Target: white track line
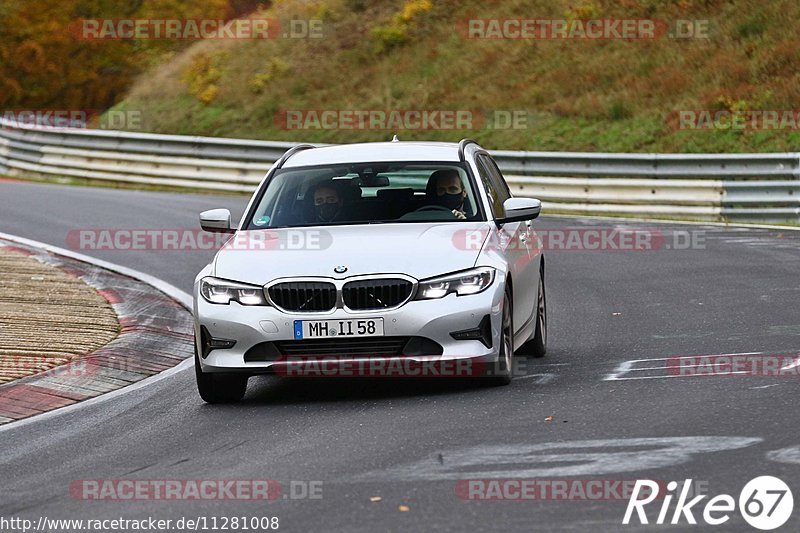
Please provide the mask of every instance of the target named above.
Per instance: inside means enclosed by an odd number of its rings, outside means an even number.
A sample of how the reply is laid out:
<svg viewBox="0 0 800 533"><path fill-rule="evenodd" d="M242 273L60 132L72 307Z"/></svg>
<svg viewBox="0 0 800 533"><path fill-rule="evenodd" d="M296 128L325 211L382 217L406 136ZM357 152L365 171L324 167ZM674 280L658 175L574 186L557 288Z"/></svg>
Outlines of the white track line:
<svg viewBox="0 0 800 533"><path fill-rule="evenodd" d="M634 364L644 362L666 361L678 359L693 359L705 357L743 356L756 355L760 355L765 352L747 352L743 353L710 354L702 355L678 356L658 358L653 358L630 360L622 362L610 373L601 380L606 381L639 380L648 379L658 379L680 377L698 377L696 376L685 376L677 374L672 375L644 376L626 377L626 374L631 374L638 371L657 370L666 370L668 366L656 367L636 367ZM743 371L730 372L733 373L743 373Z"/></svg>
<svg viewBox="0 0 800 533"><path fill-rule="evenodd" d="M543 385L549 383L555 379L555 374L549 373L539 373L537 374L530 374L522 376L516 377L513 379L518 380L533 378L538 378L535 383L538 385Z"/></svg>
<svg viewBox="0 0 800 533"><path fill-rule="evenodd" d="M781 367L781 371L789 370L797 367L800 366L800 358L796 358L793 362L789 364L782 368Z"/></svg>

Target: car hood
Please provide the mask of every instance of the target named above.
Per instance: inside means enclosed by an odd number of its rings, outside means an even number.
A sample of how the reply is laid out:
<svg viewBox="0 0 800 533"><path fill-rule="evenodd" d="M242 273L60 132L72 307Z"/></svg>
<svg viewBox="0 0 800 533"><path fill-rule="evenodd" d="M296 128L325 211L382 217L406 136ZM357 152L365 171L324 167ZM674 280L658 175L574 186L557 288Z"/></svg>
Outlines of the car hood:
<svg viewBox="0 0 800 533"><path fill-rule="evenodd" d="M421 279L473 267L490 226L485 222L439 223L425 223L381 224L240 231L218 252L214 266L214 275L220 278L261 285L278 278L302 276L317 276L339 278L365 274L388 273L402 273ZM346 273L335 273L335 267L347 267Z"/></svg>

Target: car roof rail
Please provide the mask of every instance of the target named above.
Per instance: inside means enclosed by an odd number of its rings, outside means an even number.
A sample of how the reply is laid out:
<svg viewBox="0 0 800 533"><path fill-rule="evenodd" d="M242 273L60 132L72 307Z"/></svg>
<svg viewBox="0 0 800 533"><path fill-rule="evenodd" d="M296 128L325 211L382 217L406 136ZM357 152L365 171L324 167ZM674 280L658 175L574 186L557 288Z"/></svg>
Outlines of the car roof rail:
<svg viewBox="0 0 800 533"><path fill-rule="evenodd" d="M458 154L459 160L463 162L465 159L465 152L467 144L474 144L479 146L478 142L469 138L465 138L458 142Z"/></svg>
<svg viewBox="0 0 800 533"><path fill-rule="evenodd" d="M305 143L307 144L299 144L292 147L287 150L279 159L276 164L276 168L278 169L282 168L283 165L291 156L300 151L308 149L317 148L314 145Z"/></svg>

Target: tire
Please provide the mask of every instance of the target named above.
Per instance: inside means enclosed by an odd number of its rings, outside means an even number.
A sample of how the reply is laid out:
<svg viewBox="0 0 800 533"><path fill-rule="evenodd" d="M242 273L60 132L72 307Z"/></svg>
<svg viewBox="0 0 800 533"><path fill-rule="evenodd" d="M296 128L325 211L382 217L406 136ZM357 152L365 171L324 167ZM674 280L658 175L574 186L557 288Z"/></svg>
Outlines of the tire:
<svg viewBox="0 0 800 533"><path fill-rule="evenodd" d="M195 372L198 391L202 399L209 404L232 403L240 401L244 396L246 391L248 379L247 375L212 373L204 373L201 369L197 352L195 350L194 360Z"/></svg>
<svg viewBox="0 0 800 533"><path fill-rule="evenodd" d="M503 303L503 309L501 323L500 348L497 361L489 367L494 371L488 379L489 386L503 386L511 383L513 376L513 303L511 291L506 287Z"/></svg>
<svg viewBox="0 0 800 533"><path fill-rule="evenodd" d="M521 346L517 352L518 354L531 357L538 358L545 357L547 346L547 313L544 268L540 269L538 297L537 299L536 328L534 337Z"/></svg>

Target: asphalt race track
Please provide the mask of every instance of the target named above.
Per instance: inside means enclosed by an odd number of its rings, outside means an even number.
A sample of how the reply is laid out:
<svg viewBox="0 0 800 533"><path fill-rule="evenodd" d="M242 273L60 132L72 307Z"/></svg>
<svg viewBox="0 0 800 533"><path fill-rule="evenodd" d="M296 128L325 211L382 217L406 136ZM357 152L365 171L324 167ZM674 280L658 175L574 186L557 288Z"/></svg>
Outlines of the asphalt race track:
<svg viewBox="0 0 800 533"><path fill-rule="evenodd" d="M800 417L797 376L683 376L666 369L665 358L703 354L751 353L790 355L800 354L800 232L543 217L534 223L535 229L656 228L667 234L677 231L702 239L702 248L637 251L546 251L549 318L549 353L543 360L522 360L525 376L506 387L488 388L451 380L291 380L273 377L252 378L244 403L230 406L206 406L196 393L193 372L187 369L127 394L0 432L0 516L65 518L278 516L281 528L293 531L545 530L648 531L657 526L621 526L627 500L464 501L458 479L500 479L693 480L711 495L738 494L751 478L772 474L797 487L800 474ZM69 230L95 228L196 228L200 210L227 206L238 218L246 205L245 197L220 197L6 182L0 183L0 231L65 247ZM70 494L71 483L87 479L207 480L275 479L283 484L286 497L270 502L232 501L83 501ZM189 293L195 274L213 255L207 251L77 251L154 275ZM322 499L291 498L290 481L322 481ZM736 511L720 530L751 530ZM651 523L657 517L659 503L647 508ZM784 528L796 528L799 510ZM685 518L670 530L689 529ZM693 514L701 521L702 501Z"/></svg>

